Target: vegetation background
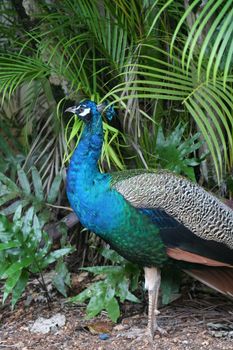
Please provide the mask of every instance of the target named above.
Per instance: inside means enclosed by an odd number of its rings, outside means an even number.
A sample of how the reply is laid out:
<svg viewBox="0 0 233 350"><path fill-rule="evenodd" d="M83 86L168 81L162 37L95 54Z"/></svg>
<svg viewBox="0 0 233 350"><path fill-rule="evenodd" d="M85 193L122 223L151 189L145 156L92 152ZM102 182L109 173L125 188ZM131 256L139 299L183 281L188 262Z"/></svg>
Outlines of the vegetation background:
<svg viewBox="0 0 233 350"><path fill-rule="evenodd" d="M232 167L233 163L233 0L100 0L36 0L1 0L0 7L0 212L0 277L3 283L3 302L11 295L12 306L19 299L31 276L37 276L45 289L42 271L51 264L55 272L53 282L63 295L67 295L67 288L70 284L70 271L77 271L77 267L110 262L118 264L115 270L98 268L92 272L113 276L114 301L105 301L106 285L97 286L103 295L102 302L93 312L94 299L88 311L92 316L105 307L114 321L119 315L117 300L136 299L129 291L131 274L138 276L132 284L135 290L139 274L134 266L129 267L126 262L105 249L100 252L104 244L89 232L83 232L74 215L70 212L65 193L66 166L82 130L82 124L74 117L70 119L63 113L65 108L85 98L98 102L107 100L116 107L117 118L110 123L104 122L104 143L100 164L102 171L121 170L125 168L167 168L200 183L225 198L231 198L233 189ZM73 251L72 258L63 258ZM125 281L120 290L118 281ZM68 268L69 259L74 263ZM85 292L79 300L85 300Z"/></svg>

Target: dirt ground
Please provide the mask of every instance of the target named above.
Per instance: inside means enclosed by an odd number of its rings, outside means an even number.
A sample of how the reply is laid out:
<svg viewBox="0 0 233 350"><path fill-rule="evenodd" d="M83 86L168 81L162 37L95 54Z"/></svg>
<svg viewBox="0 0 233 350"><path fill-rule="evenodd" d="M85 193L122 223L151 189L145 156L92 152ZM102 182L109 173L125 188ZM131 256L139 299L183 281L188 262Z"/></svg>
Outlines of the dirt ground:
<svg viewBox="0 0 233 350"><path fill-rule="evenodd" d="M85 319L85 307L66 303L64 299L56 295L51 303L49 311L47 304L36 298L27 306L25 300L21 300L13 312L8 305L2 307L0 318L0 349L9 350L81 350L87 349L92 350L134 350L147 349L170 350L204 350L208 349L215 350L233 350L233 302L217 294L212 295L208 293L200 292L193 297L188 293L168 306L160 308L159 325L167 331L167 335L155 335L153 346L149 345L146 335L139 337L135 336L137 332L146 328L147 319L145 310L140 310L140 306L131 303L124 305L123 316L118 324L112 325L104 313L90 322ZM39 317L50 318L56 314L61 314L65 321L62 327L52 327L49 333L32 332L32 326ZM101 340L104 336L107 340Z"/></svg>

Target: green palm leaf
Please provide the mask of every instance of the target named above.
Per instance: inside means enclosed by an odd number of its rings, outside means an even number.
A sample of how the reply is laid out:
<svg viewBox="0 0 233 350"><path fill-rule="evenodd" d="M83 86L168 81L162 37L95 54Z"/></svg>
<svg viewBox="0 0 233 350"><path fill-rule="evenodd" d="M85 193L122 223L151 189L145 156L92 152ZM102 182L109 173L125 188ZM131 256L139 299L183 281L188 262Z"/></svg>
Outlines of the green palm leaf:
<svg viewBox="0 0 233 350"><path fill-rule="evenodd" d="M231 113L232 108L231 95L233 91L229 84L224 89L223 78L217 78L215 83L209 80L198 81L195 75L195 69L191 68L185 72L182 69L182 61L176 57L173 64L152 56L141 55L140 59L147 60L147 64L131 64L135 69L132 73L144 78L131 81L131 85L125 83L121 83L115 86L106 97L116 96L114 102L135 98L142 98L161 99L179 101L184 104L196 122L207 144L213 160L218 180L222 179L224 168L230 167L231 161L228 150L228 144L232 149L232 131L233 127ZM158 50L154 46L155 56ZM167 52L163 52L163 56L167 57ZM130 70L127 71L127 75L130 75ZM231 81L229 75L227 81ZM224 157L222 160L222 149Z"/></svg>
<svg viewBox="0 0 233 350"><path fill-rule="evenodd" d="M224 73L223 85L225 86L227 82L227 77L233 61L232 57L233 53L233 4L231 0L217 0L208 0L202 8L200 0L196 0L187 8L180 20L174 32L170 49L172 54L176 40L178 42L182 28L187 26L186 22L190 22L191 16L193 22L191 26L183 48L182 59L182 65L187 73L190 68L190 66L195 59L194 55L197 55L197 74L199 80L202 74L202 69L204 66L206 77L206 81L213 80L215 83L219 74ZM199 6L198 13L195 15L193 11L196 6Z"/></svg>

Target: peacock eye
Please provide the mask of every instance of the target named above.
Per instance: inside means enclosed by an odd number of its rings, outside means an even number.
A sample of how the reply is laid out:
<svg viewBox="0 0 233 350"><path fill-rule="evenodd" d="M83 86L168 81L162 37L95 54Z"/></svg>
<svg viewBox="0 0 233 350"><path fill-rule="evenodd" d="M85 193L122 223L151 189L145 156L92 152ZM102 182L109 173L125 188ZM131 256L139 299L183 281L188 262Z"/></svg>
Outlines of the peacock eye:
<svg viewBox="0 0 233 350"><path fill-rule="evenodd" d="M90 114L91 110L91 109L86 106L80 106L78 109L78 113L77 113L80 119L82 119L84 121L88 121L90 120L91 112Z"/></svg>

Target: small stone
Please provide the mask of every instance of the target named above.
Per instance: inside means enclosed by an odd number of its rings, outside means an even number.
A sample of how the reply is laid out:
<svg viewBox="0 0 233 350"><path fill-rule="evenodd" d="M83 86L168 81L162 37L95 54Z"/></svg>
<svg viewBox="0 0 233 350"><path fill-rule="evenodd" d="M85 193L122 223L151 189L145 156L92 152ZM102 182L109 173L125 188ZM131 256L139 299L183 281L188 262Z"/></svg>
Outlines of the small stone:
<svg viewBox="0 0 233 350"><path fill-rule="evenodd" d="M187 340L183 340L182 343L182 344L187 345L188 343L188 341Z"/></svg>
<svg viewBox="0 0 233 350"><path fill-rule="evenodd" d="M110 336L108 335L110 334L103 333L99 335L99 339L102 340L108 340Z"/></svg>
<svg viewBox="0 0 233 350"><path fill-rule="evenodd" d="M204 346L208 346L209 345L209 341L206 340L202 342L203 347Z"/></svg>
<svg viewBox="0 0 233 350"><path fill-rule="evenodd" d="M51 332L56 332L59 328L64 326L66 321L66 319L64 315L58 313L48 319L42 318L44 317L39 317L30 328L30 331L33 333L41 333L45 334Z"/></svg>

